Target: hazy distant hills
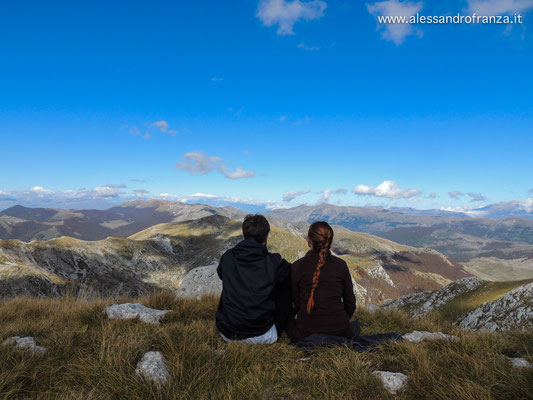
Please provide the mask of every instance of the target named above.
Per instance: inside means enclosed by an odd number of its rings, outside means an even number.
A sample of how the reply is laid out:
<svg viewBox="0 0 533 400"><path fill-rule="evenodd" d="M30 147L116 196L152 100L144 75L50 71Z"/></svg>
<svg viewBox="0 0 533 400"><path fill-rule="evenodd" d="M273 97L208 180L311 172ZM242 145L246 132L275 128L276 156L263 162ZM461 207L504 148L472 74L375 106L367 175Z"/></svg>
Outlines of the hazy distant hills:
<svg viewBox="0 0 533 400"><path fill-rule="evenodd" d="M495 203L490 205L469 210L468 212L460 212L434 209L426 210L419 210L407 207L393 207L387 208L391 211L398 212L405 214L416 215L448 216L463 217L469 216L472 217L479 217L495 219L500 219L513 217L531 220L533 220L533 197L525 200L519 200Z"/></svg>
<svg viewBox="0 0 533 400"><path fill-rule="evenodd" d="M533 220L533 198L528 198L527 200L503 202L493 204L473 210L476 213L480 216L496 219L514 217Z"/></svg>
<svg viewBox="0 0 533 400"><path fill-rule="evenodd" d="M511 241L516 241L533 244L533 221L516 218L508 218L497 220L486 218L476 218L465 216L430 215L414 214L411 210L409 214L386 209L351 207L324 204L313 206L303 205L287 209L279 209L269 212L268 215L291 221L304 221L325 220L345 227L351 230L380 235L402 229L404 240L417 240L422 233L415 234L421 230L413 230L414 235L408 235L410 228L443 228L448 227L460 233L492 239Z"/></svg>
<svg viewBox="0 0 533 400"><path fill-rule="evenodd" d="M241 218L246 214L232 207L216 207L194 204L187 204L162 200L151 200L149 201L137 201L127 202L106 210L66 210L42 208L28 208L20 206L15 206L0 212L0 239L16 239L24 241L39 240L46 240L63 236L68 236L84 240L99 240L109 237L126 237L156 224L170 222L175 222L195 219L211 215L222 215L233 218Z"/></svg>
<svg viewBox="0 0 533 400"><path fill-rule="evenodd" d="M325 220L331 223L343 226L350 230L369 233L390 239L396 242L416 247L428 247L433 248L445 254L463 260L468 260L478 257L496 257L508 259L528 257L533 259L533 221L517 218L507 218L499 220L458 216L441 216L406 214L387 209L382 209L351 207L344 207L324 204L315 206L301 206L288 209L275 210L267 214L277 218L293 221L304 221Z"/></svg>
<svg viewBox="0 0 533 400"><path fill-rule="evenodd" d="M479 218L459 215L427 215L416 210L403 208L387 209L344 207L326 204L314 206L302 206L271 211L268 215L281 220L289 220L293 225L304 221L325 220L344 227L350 230L368 233L389 239L395 242L419 248L432 248L448 256L466 263L467 270L486 279L507 280L527 279L533 277L533 220L510 217L501 219ZM513 212L519 215L524 203L511 202L492 205L484 208L489 215L506 215Z"/></svg>

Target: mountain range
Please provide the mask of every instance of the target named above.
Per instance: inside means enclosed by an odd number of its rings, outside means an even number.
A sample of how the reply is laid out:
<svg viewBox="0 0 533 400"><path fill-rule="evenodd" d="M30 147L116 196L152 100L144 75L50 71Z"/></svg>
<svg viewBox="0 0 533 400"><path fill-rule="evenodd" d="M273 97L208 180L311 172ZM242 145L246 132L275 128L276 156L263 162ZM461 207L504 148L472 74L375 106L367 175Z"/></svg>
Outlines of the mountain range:
<svg viewBox="0 0 533 400"><path fill-rule="evenodd" d="M157 224L125 238L108 238L97 241L85 241L69 237L62 237L43 241L35 240L28 243L17 240L0 240L0 297L10 297L17 294L28 294L45 296L69 293L88 295L100 294L118 296L124 294L137 296L159 288L177 290L184 276L191 270L197 267L216 264L223 253L242 239L241 222L221 215L211 215L186 221ZM455 280L472 275L461 264L431 249L417 249L367 234L352 232L339 226L334 228L336 232L335 245L332 250L347 262L355 283L355 291L360 303L380 303L388 299L420 291L438 289ZM268 244L270 250L278 253L291 262L303 256L308 250L307 243L301 233L283 229L273 225Z"/></svg>
<svg viewBox="0 0 533 400"><path fill-rule="evenodd" d="M289 232L305 235L309 223L315 220L325 220L346 230L374 235L414 248L430 248L465 264L467 270L486 279L526 279L533 276L533 220L512 217L496 219L469 216L465 214L446 212L436 215L438 210L417 210L410 208L398 208L388 209L335 206L328 203L314 206L304 205L292 208L272 210L266 214L271 223ZM192 220L213 215L219 215L240 220L247 214L231 206L217 207L199 204L190 204L161 200L127 202L105 210L66 210L46 208L30 208L15 206L0 212L0 239L16 239L27 242L34 240L47 240L64 236L90 241L102 240L111 237L126 238L159 223L171 223ZM489 207L492 213L503 212L502 208L519 209L517 204L500 203Z"/></svg>
<svg viewBox="0 0 533 400"><path fill-rule="evenodd" d="M126 202L106 210L66 210L50 208L29 208L17 205L0 212L0 239L16 239L28 242L32 240L46 240L63 236L68 236L84 240L100 240L109 237L126 237L156 224L170 222L176 222L195 219L211 215L223 215L228 217L241 218L246 214L232 207L215 207L199 204L189 204L160 200Z"/></svg>
<svg viewBox="0 0 533 400"><path fill-rule="evenodd" d="M499 219L463 216L436 215L422 215L411 212L406 213L385 209L335 206L327 204L312 206L302 205L294 208L273 210L266 215L282 220L289 221L294 224L304 221L325 220L331 223L340 225L350 230L368 233L389 239L395 242L419 248L432 248L450 257L466 263L470 271L486 279L525 279L533 276L533 221L514 217Z"/></svg>

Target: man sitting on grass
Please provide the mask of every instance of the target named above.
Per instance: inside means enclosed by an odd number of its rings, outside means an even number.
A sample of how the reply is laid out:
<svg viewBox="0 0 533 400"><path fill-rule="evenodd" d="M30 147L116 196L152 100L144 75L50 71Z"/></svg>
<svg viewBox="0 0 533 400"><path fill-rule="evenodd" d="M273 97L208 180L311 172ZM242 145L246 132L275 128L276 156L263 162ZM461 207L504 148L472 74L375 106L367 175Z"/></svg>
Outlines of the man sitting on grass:
<svg viewBox="0 0 533 400"><path fill-rule="evenodd" d="M271 344L277 341L278 337L286 326L292 304L290 288L291 265L278 254L269 253L266 246L271 226L263 215L247 215L242 225L244 239L233 248L225 252L220 261L217 271L218 275L222 281L223 287L216 316L216 326L225 342L238 341L253 344Z"/></svg>

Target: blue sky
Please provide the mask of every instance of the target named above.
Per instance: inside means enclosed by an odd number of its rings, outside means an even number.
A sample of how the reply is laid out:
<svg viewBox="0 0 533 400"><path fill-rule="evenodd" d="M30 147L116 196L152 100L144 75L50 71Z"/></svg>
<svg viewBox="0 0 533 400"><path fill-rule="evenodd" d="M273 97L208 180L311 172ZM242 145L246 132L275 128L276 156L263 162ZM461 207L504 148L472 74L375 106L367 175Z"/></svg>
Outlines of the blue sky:
<svg viewBox="0 0 533 400"><path fill-rule="evenodd" d="M98 207L136 198L159 198L204 202L242 202L272 207L325 202L347 205L409 206L418 208L479 207L491 203L532 198L533 98L533 0L418 2L247 0L243 1L147 2L57 2L3 1L0 14L0 209L16 204L33 206ZM481 14L523 15L523 25L483 24L377 26L376 14L396 13L434 15Z"/></svg>

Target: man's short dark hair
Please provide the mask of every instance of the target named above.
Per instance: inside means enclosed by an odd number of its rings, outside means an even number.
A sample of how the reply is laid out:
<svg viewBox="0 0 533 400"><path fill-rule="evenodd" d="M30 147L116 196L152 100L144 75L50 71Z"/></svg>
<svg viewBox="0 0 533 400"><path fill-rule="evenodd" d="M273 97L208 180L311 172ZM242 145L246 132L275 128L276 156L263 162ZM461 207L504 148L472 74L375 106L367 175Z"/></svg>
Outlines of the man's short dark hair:
<svg viewBox="0 0 533 400"><path fill-rule="evenodd" d="M270 225L266 218L262 215L258 214L253 215L249 214L244 219L242 226L242 228L244 239L253 238L260 243L265 242L270 231Z"/></svg>

